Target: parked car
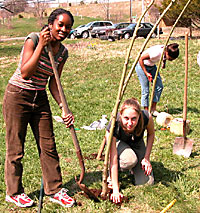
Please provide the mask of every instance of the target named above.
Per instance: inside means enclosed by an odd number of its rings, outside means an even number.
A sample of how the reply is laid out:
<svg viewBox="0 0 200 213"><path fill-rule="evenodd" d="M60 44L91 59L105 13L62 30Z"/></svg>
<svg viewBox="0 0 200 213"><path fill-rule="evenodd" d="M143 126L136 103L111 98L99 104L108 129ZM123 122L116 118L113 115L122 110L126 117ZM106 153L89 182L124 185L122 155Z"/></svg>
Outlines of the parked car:
<svg viewBox="0 0 200 213"><path fill-rule="evenodd" d="M121 29L126 27L132 23L117 23L109 26L107 26L98 28L98 27L96 28L95 26L95 29L91 30L91 36L94 37L99 37L103 35L111 35L114 30Z"/></svg>
<svg viewBox="0 0 200 213"><path fill-rule="evenodd" d="M74 33L75 30L79 28L81 28L85 26L86 25L81 25L75 28L75 29L71 29L70 34L69 32L68 38L73 39L77 38L76 37L76 35Z"/></svg>
<svg viewBox="0 0 200 213"><path fill-rule="evenodd" d="M118 30L114 30L113 34L115 38L119 38L117 39L123 38L128 39L133 36L134 31L136 26L136 23L132 23L134 24L131 24L127 27L123 29ZM154 26L150 23L144 22L146 23L141 23L137 32L137 37L142 37L146 38L153 27ZM151 37L154 38L156 37L158 32L158 28L157 27ZM159 33L162 34L163 34L162 28L161 27Z"/></svg>
<svg viewBox="0 0 200 213"><path fill-rule="evenodd" d="M127 27L131 24L133 23L129 23L125 22L126 23L122 22L122 23L118 23L114 24L113 30L114 28L114 30L126 28Z"/></svg>
<svg viewBox="0 0 200 213"><path fill-rule="evenodd" d="M84 27L76 29L75 28L74 35L77 37L87 38L91 35L91 31L97 28L105 28L107 26L111 26L114 24L110 21L94 21L92 22L91 22L87 24Z"/></svg>

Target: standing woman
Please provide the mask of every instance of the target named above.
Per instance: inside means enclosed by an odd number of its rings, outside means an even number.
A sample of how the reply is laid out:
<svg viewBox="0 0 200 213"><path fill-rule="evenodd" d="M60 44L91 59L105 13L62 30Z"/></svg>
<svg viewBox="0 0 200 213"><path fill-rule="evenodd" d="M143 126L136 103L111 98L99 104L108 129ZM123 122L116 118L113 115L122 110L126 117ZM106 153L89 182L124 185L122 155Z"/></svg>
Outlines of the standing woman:
<svg viewBox="0 0 200 213"><path fill-rule="evenodd" d="M62 105L53 71L48 54L47 48L47 44L50 43L52 47L54 58L56 62L59 75L61 75L63 67L68 56L68 51L61 43L68 35L74 22L73 15L68 11L60 8L53 11L50 15L48 21L48 26L43 29L40 33L32 33L27 36L22 50L18 67L8 83L5 93L3 104L3 113L6 126L6 150L5 171L6 193L6 201L11 202L20 207L28 207L33 205L33 200L25 194L22 180L23 166L21 162L24 155L25 138L28 124L30 125L36 141L40 159L45 193L50 196L50 200L59 204L65 207L70 207L74 204L74 200L66 194L66 189L62 188L62 180L58 154L56 150L55 137L54 139L52 116L46 90L46 86L48 82L50 92L57 103L62 110ZM74 122L74 118L72 114L66 114L62 111L62 116L67 128Z"/></svg>
<svg viewBox="0 0 200 213"><path fill-rule="evenodd" d="M126 100L122 105L116 121L112 141L110 151L110 176L108 179L108 187L112 188L113 192L111 196L111 200L116 203L120 202L123 196L119 191L118 173L118 169L122 170L129 170L134 176L135 181L135 185L141 185L146 183L152 185L154 180L151 163L150 162L150 156L154 139L154 124L153 119L150 113L146 110L142 110L138 102L135 98L131 98ZM146 148L143 138L144 132L147 128L147 143ZM111 122L107 127L107 131L106 136L109 137Z"/></svg>
<svg viewBox="0 0 200 213"><path fill-rule="evenodd" d="M143 52L136 66L136 72L138 76L141 86L141 104L144 108L144 109L148 110L149 102L149 82L151 83L155 77L157 67L155 63L159 62L163 51L164 45L156 45L149 48ZM160 98L163 88L162 80L159 72L157 78L156 82L155 89L152 106L150 112L155 116L157 116L158 112L156 110L156 106L160 99ZM162 68L165 68L166 62L166 60L172 61L176 59L179 55L179 50L178 46L180 46L176 43L171 44L167 45L165 52L164 50L163 64Z"/></svg>

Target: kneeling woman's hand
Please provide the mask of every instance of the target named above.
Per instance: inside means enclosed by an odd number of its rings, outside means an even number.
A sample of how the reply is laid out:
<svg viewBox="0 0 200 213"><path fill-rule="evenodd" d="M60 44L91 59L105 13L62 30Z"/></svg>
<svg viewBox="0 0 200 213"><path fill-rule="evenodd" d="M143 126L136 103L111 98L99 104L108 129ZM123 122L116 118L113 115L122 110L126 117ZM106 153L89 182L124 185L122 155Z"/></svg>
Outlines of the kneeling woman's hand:
<svg viewBox="0 0 200 213"><path fill-rule="evenodd" d="M150 161L148 161L148 160L144 158L141 162L142 166L142 168L144 171L145 175L150 175L152 171L152 167Z"/></svg>
<svg viewBox="0 0 200 213"><path fill-rule="evenodd" d="M70 127L74 122L74 117L71 113L69 114L65 114L63 107L62 110L62 118L66 126L66 128Z"/></svg>
<svg viewBox="0 0 200 213"><path fill-rule="evenodd" d="M121 203L123 198L123 194L119 193L120 192L117 193L113 192L110 197L110 200L115 203L118 204L116 203Z"/></svg>

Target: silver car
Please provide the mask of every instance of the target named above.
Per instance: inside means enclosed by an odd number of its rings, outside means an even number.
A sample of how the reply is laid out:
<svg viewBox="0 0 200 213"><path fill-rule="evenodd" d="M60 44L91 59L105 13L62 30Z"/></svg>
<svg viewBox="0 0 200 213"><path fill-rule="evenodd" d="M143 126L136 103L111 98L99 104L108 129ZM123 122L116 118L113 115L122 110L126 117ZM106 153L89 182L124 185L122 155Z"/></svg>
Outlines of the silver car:
<svg viewBox="0 0 200 213"><path fill-rule="evenodd" d="M76 37L85 38L89 38L87 37L92 36L91 31L96 29L99 28L97 29L102 28L104 28L108 26L113 26L113 23L110 21L94 21L92 22L91 22L87 24L83 27L76 29L75 30L74 32L73 32Z"/></svg>

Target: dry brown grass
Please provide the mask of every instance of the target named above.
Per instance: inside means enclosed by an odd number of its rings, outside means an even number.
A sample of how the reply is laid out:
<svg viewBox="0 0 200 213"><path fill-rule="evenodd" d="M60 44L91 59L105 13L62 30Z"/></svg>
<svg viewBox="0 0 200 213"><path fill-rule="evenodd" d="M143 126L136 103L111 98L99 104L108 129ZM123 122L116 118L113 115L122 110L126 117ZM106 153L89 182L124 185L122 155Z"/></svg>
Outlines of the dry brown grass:
<svg viewBox="0 0 200 213"><path fill-rule="evenodd" d="M121 57L126 55L126 52L128 47L127 43L121 42L115 41L117 42L111 42L108 44L106 44L107 46L106 52L105 49L105 44L102 42L98 39L91 39L86 42L85 41L81 41L77 43L73 44L68 44L66 45L69 51L69 52L73 52L73 54L75 54L84 59L84 61L90 61L95 59L98 60L111 59L109 58ZM121 51L121 47L123 47L123 51Z"/></svg>
<svg viewBox="0 0 200 213"><path fill-rule="evenodd" d="M10 66L11 63L15 63L19 58L20 57L16 57L10 56L12 57L0 57L0 67L1 69L5 69ZM6 74L5 72L4 74ZM2 76L2 73L1 74Z"/></svg>
<svg viewBox="0 0 200 213"><path fill-rule="evenodd" d="M68 9L76 16L84 16L98 18L107 19L107 5L105 4L85 4L83 5L74 5L70 7L66 8ZM130 2L128 1L126 2L121 2L109 3L109 12L110 20L112 20L114 22L125 21L129 21L130 19ZM141 14L141 10L142 6L141 5L141 1L137 1L139 0L133 2L132 7L133 8L132 13L133 16L137 15L138 18Z"/></svg>

